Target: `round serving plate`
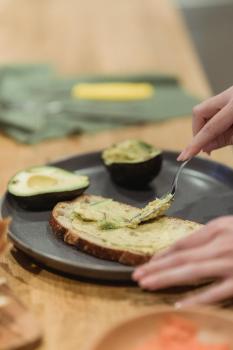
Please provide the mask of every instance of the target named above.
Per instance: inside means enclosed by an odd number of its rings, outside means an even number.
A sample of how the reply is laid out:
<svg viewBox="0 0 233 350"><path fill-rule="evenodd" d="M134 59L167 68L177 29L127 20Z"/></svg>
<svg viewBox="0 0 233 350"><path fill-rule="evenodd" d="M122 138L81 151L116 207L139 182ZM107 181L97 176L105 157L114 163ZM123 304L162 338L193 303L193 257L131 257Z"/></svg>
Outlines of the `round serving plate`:
<svg viewBox="0 0 233 350"><path fill-rule="evenodd" d="M9 236L17 247L44 265L59 272L95 279L117 281L130 281L133 268L114 262L98 259L67 245L53 234L48 222L51 215L50 211L30 211L22 209L6 194L2 202L1 212L3 217L8 216L12 217ZM176 199L167 214L202 223L221 215L233 214L233 170L220 164L195 157L181 173ZM123 188L113 183L101 160L101 152L90 153L76 156L53 163L53 165L90 176L91 185L86 192L112 198L135 206L142 207L149 201L164 194L170 189L171 183L179 165L176 160L177 153L164 151L163 155L164 159L162 169L159 175L149 186L142 190L132 190Z"/></svg>

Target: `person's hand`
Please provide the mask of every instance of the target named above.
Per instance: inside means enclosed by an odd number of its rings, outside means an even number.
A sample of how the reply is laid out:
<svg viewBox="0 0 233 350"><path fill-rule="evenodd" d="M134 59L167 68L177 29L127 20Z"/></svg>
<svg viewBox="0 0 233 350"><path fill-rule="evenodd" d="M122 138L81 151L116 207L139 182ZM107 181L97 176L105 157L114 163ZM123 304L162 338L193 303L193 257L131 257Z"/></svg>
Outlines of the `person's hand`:
<svg viewBox="0 0 233 350"><path fill-rule="evenodd" d="M225 146L233 144L233 86L218 95L210 98L193 108L193 139L189 146L185 148L178 158L179 161L184 161L196 155L201 151L209 153L214 150Z"/></svg>
<svg viewBox="0 0 233 350"><path fill-rule="evenodd" d="M190 282L196 282L205 279L217 278L219 280L214 285L210 285L206 290L192 296L178 303L179 306L189 306L195 304L202 304L218 302L233 296L233 216L226 216L210 221L208 224L189 236L179 241L167 251L157 256L156 255L147 263L137 268L134 272L132 278L144 289L151 290L156 290L173 286L177 286L184 285Z"/></svg>

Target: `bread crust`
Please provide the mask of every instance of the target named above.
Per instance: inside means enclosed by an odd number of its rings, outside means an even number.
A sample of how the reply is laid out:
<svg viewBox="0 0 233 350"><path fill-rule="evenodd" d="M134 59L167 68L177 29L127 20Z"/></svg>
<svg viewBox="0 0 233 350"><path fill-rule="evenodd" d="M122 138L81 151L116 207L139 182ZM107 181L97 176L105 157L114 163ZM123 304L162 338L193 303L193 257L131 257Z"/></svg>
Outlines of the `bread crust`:
<svg viewBox="0 0 233 350"><path fill-rule="evenodd" d="M54 234L68 244L76 247L82 251L98 258L106 260L115 261L125 265L136 266L145 263L150 260L152 256L147 254L139 254L132 252L118 249L114 249L107 247L102 246L84 239L84 238L79 236L77 229L75 231L64 226L57 220L57 209L59 209L62 204L65 205L82 200L87 200L96 196L84 195L73 201L58 203L54 208L51 215L49 222ZM98 198L102 198L99 195Z"/></svg>

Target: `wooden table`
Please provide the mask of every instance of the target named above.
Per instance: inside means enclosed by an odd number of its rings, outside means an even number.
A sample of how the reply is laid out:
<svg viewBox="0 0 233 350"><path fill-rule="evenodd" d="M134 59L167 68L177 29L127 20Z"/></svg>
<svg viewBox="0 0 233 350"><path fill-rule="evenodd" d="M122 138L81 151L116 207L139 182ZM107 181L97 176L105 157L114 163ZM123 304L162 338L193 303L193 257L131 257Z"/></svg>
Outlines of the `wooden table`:
<svg viewBox="0 0 233 350"><path fill-rule="evenodd" d="M189 39L180 14L166 0L120 0L116 1L102 0L97 1L89 0L82 1L72 0L0 0L0 63L21 62L51 62L63 73L109 73L150 71L174 73L179 76L183 86L198 96L205 98L210 94L209 86ZM7 277L9 284L38 317L44 330L44 342L40 350L85 350L100 332L118 320L159 303L172 303L182 295L167 293L145 293L136 287L114 286L83 282L59 276L40 268L20 252L8 255L0 266L0 273ZM33 146L20 145L4 136L0 136L0 157L1 161L0 184L1 194L5 189L7 181L11 175L19 169L28 166L42 163L64 156L99 149L119 140L130 137L140 137L162 148L177 150L181 149L191 140L191 118L186 117L158 124L90 135L86 135L46 142ZM233 166L232 149L225 149L214 153L212 158L226 164Z"/></svg>

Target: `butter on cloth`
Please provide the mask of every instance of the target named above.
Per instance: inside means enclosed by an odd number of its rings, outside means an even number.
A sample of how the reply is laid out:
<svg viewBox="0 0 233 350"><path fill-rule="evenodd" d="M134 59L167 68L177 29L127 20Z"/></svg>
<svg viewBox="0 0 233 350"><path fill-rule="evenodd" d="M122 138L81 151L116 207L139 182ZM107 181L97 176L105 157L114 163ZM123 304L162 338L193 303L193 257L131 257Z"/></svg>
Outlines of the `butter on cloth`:
<svg viewBox="0 0 233 350"><path fill-rule="evenodd" d="M10 65L0 67L0 125L1 131L19 142L30 144L34 144L47 139L58 138L77 133L90 133L144 123L161 121L171 118L190 115L193 106L198 103L199 99L183 90L175 77L168 75L150 74L128 75L98 75L67 78L59 76L50 68L46 65ZM74 86L82 87L81 94L85 98L72 98L71 90L75 93ZM96 84L102 86L101 94L99 87L96 91ZM83 92L84 86L90 86ZM103 85L108 86L107 92Z"/></svg>
<svg viewBox="0 0 233 350"><path fill-rule="evenodd" d="M80 83L75 85L72 89L72 96L79 99L100 100L125 101L146 99L151 97L154 93L155 89L151 84L146 83L112 82L108 82L106 83Z"/></svg>

